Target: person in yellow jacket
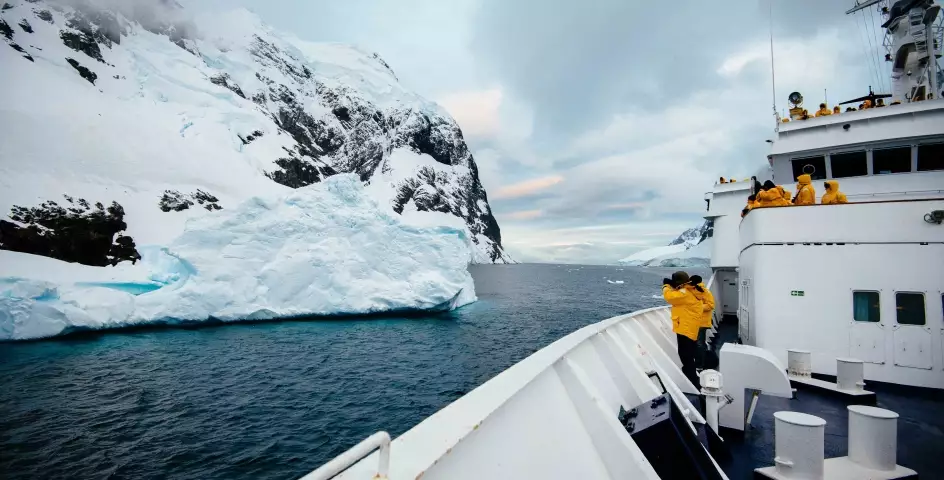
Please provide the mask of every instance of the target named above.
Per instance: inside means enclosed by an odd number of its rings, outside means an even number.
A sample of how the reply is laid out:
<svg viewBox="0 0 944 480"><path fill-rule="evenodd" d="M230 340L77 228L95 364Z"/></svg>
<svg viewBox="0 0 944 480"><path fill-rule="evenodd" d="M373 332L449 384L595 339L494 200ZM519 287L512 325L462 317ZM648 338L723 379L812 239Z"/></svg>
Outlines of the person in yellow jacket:
<svg viewBox="0 0 944 480"><path fill-rule="evenodd" d="M793 205L814 205L816 197L815 194L815 190L811 183L811 176L808 174L804 174L797 177L798 184L796 197L794 198Z"/></svg>
<svg viewBox="0 0 944 480"><path fill-rule="evenodd" d="M742 218L751 210L755 207L756 203L756 195L749 195L747 199L746 205L741 214Z"/></svg>
<svg viewBox="0 0 944 480"><path fill-rule="evenodd" d="M786 206L792 205L792 193L781 186L777 186L781 193L783 201L783 205Z"/></svg>
<svg viewBox="0 0 944 480"><path fill-rule="evenodd" d="M838 182L834 180L829 180L824 183L826 191L822 197L821 204L844 204L848 202L845 194L840 191Z"/></svg>
<svg viewBox="0 0 944 480"><path fill-rule="evenodd" d="M763 184L761 192L757 194L757 207L765 207L782 206L782 194L770 180L768 180Z"/></svg>
<svg viewBox="0 0 944 480"><path fill-rule="evenodd" d="M819 109L815 114L816 117L824 116L828 116L832 114L832 111L829 109L825 103L821 103Z"/></svg>
<svg viewBox="0 0 944 480"><path fill-rule="evenodd" d="M673 325L673 330L676 334L678 355L682 364L682 372L692 383L696 388L700 388L696 367L697 345L698 331L703 313L703 303L694 294L695 289L690 283L689 275L683 271L674 272L671 279L663 279L663 297L671 306L671 314Z"/></svg>
<svg viewBox="0 0 944 480"><path fill-rule="evenodd" d="M693 295L702 302L702 311L697 340L697 349L696 364L698 368L705 368L705 354L707 350L707 332L712 326L713 313L715 306L715 301L712 293L705 285L701 276L697 275L692 275L690 279L693 290Z"/></svg>

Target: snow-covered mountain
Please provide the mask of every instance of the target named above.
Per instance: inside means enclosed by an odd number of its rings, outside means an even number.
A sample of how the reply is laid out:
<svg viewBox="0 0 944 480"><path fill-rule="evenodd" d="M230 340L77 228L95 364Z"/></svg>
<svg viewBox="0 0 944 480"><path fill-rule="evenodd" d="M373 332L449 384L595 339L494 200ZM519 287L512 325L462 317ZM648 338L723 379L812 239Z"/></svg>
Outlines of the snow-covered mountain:
<svg viewBox="0 0 944 480"><path fill-rule="evenodd" d="M355 173L367 186L367 192L380 204L401 215L406 223L462 225L469 231L475 262L506 262L499 227L492 213L473 158L456 123L441 107L403 88L391 68L379 56L346 45L309 43L271 29L246 9L209 17L191 17L172 0L126 2L121 0L4 0L0 12L0 126L0 242L32 243L38 253L94 265L134 259L134 245L167 244L181 234L188 219L210 215L257 195L284 195L339 173ZM56 238L81 238L86 244L117 234L125 241L100 248L89 258L78 259L58 246ZM79 218L101 230L81 231L70 221ZM37 238L45 238L52 246L35 247Z"/></svg>
<svg viewBox="0 0 944 480"><path fill-rule="evenodd" d="M706 220L705 222L700 225L684 231L675 239L669 243L670 246L683 245L686 250L691 248L701 243L708 238L708 235L711 228L711 222Z"/></svg>
<svg viewBox="0 0 944 480"><path fill-rule="evenodd" d="M667 245L644 250L619 260L619 264L631 266L664 267L708 267L710 263L712 236L712 226L711 221L707 220L702 224L684 231L675 239Z"/></svg>

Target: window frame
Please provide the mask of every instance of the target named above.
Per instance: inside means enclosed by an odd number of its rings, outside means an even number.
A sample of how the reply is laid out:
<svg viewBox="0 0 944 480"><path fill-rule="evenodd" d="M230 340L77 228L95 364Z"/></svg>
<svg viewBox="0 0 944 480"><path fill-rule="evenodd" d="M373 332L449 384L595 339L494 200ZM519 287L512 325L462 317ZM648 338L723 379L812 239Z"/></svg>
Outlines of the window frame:
<svg viewBox="0 0 944 480"><path fill-rule="evenodd" d="M900 326L927 327L928 323L927 308L927 300L925 292L911 291L895 291L895 309L896 313L895 320L895 325ZM922 302L922 312L923 322L922 324L908 323L903 323L899 322L901 309L898 297L900 294L915 295L920 295Z"/></svg>
<svg viewBox="0 0 944 480"><path fill-rule="evenodd" d="M927 142L923 143L919 143L915 148L915 172L935 172L944 171L944 168L936 169L921 169L921 156L920 152L922 147L939 146L944 148L944 142Z"/></svg>
<svg viewBox="0 0 944 480"><path fill-rule="evenodd" d="M916 149L914 145L887 145L889 146L875 147L871 148L870 160L871 174L874 175L891 175L898 174L915 173L915 161ZM875 155L878 152L889 150L903 150L908 148L909 154L908 170L896 172L882 173L877 169L875 167L876 160Z"/></svg>
<svg viewBox="0 0 944 480"><path fill-rule="evenodd" d="M828 180L830 177L829 167L830 163L829 158L829 153L822 153L824 154L793 157L789 158L791 174L795 174L794 163L795 161L810 160L816 159L823 161L822 178L816 178L811 174L812 180ZM794 175L792 181L796 182L798 176L804 174L801 166L800 175ZM814 174L818 174L820 172L814 172Z"/></svg>
<svg viewBox="0 0 944 480"><path fill-rule="evenodd" d="M862 150L850 150L831 153L828 155L829 179L844 178L849 178L866 177L870 175L870 157L869 152L866 148ZM861 175L851 175L839 177L836 176L836 170L834 167L833 160L834 156L847 155L861 153L863 156L865 170Z"/></svg>
<svg viewBox="0 0 944 480"><path fill-rule="evenodd" d="M852 290L852 298L853 303L852 307L853 313L853 321L857 324L881 324L882 315L881 312L881 292L878 290ZM874 321L870 320L858 320L855 315L855 303L856 293L862 293L875 294L878 304L876 311L878 319Z"/></svg>

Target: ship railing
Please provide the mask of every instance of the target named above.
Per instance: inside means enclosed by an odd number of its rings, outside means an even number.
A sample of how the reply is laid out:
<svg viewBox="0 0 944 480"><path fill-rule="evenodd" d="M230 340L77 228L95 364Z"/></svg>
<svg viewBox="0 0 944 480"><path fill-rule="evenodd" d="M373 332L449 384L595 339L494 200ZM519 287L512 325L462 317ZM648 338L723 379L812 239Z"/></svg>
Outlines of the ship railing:
<svg viewBox="0 0 944 480"><path fill-rule="evenodd" d="M667 393L690 424L705 424L705 419L685 395L699 393L681 371L668 306L662 306L615 317L583 327L521 360L395 439L390 445L398 454L389 458L389 473L378 470L379 454L390 455L384 451L370 453L375 444L359 445L305 478L315 480L337 474L339 478L365 479L385 472L391 478L453 478L473 464L482 470L482 478L517 478L552 477L564 471L609 472L608 478L659 478L619 420L620 410L627 411ZM493 462L495 458L515 459L507 462ZM548 438L558 439L549 443L540 440Z"/></svg>
<svg viewBox="0 0 944 480"><path fill-rule="evenodd" d="M391 439L388 433L384 431L375 433L314 471L305 476L300 480L327 480L333 478L379 448L379 456L377 471L372 477L373 480L386 480L388 476L390 457L390 447Z"/></svg>

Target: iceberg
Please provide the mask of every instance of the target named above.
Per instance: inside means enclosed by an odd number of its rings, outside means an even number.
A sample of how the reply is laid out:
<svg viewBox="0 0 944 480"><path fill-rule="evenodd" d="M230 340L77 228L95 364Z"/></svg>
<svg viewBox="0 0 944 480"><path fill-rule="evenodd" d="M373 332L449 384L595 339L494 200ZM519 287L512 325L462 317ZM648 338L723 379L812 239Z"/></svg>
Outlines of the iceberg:
<svg viewBox="0 0 944 480"><path fill-rule="evenodd" d="M345 174L278 196L250 198L239 206L188 220L182 234L168 245L141 247L142 262L114 267L90 267L22 253L0 251L0 340L17 340L50 337L77 330L208 321L234 321L392 312L451 310L476 300L473 281L466 267L473 257L467 230L453 225L410 225L375 202L355 175Z"/></svg>

